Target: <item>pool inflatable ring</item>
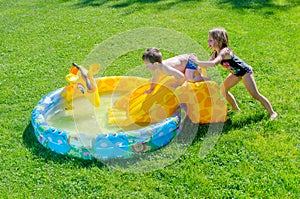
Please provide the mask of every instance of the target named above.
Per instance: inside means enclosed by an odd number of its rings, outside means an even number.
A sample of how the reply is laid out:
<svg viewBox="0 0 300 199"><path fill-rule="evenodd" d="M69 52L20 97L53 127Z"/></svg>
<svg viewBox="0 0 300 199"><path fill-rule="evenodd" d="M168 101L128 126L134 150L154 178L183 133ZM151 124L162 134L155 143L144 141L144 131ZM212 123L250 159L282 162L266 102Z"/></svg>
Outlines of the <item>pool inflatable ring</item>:
<svg viewBox="0 0 300 199"><path fill-rule="evenodd" d="M151 123L147 126L132 130L96 133L92 132L88 133L72 132L52 126L47 121L48 116L62 110L62 107L67 107L67 105L61 106L71 99L66 99L66 90L70 87L65 87L56 90L48 94L41 99L35 107L32 112L31 122L34 129L34 132L38 140L44 147L48 148L57 153L64 154L85 159L91 159L96 158L101 160L105 160L115 158L128 158L138 154L156 150L168 144L174 137L180 133L182 124L186 116L186 110L178 106L172 115L156 123ZM123 91L133 89L142 84L148 82L147 79L136 77L125 77L115 76L113 77L105 77L96 79L98 90L105 93L115 91ZM97 101L97 106L100 101ZM79 98L81 96L75 96Z"/></svg>
<svg viewBox="0 0 300 199"><path fill-rule="evenodd" d="M129 76L111 76L96 79L92 76L99 71L100 65L94 64L90 66L89 70L74 63L66 79L70 84L62 88L56 90L46 95L37 104L32 112L31 122L36 136L39 142L44 146L57 153L69 155L85 159L91 159L95 158L103 160L115 158L128 158L141 153L153 151L158 149L168 144L174 137L180 133L182 125L187 115L193 123L205 123L224 122L226 119L227 107L220 96L219 88L216 82L210 81L190 83L174 88L172 86L176 80L173 77L167 76L162 77L151 94L143 94L150 86L151 80L139 77ZM113 104L103 112L107 115L101 117L100 123L107 123L108 126L113 126L122 127L115 130L110 130L98 128L99 121L95 122L95 117L90 125L79 130L76 125L80 123L80 119L74 117L75 110L87 103L95 109L105 107L105 104L100 103L100 98L106 93L114 94L118 92L122 96L115 100ZM61 112L73 120L73 125L76 130L71 130L67 128L49 124L50 118L54 117ZM74 104L75 101L81 99L87 99L85 103ZM86 114L85 106L81 111L77 111L77 114ZM84 119L84 124L89 123Z"/></svg>

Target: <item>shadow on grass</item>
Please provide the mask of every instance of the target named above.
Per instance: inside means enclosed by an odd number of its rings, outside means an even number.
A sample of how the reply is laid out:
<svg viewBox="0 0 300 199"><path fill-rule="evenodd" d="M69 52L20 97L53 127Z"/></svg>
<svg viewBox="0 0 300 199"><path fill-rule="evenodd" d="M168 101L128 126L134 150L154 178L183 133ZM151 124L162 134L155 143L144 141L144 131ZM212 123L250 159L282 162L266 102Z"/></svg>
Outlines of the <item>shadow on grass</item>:
<svg viewBox="0 0 300 199"><path fill-rule="evenodd" d="M259 9L263 8L284 9L291 8L295 6L299 6L299 1L297 0L289 0L281 1L277 2L273 0L231 0L219 0L220 4L231 4L232 8L237 9Z"/></svg>
<svg viewBox="0 0 300 199"><path fill-rule="evenodd" d="M195 142L199 141L203 141L204 138L208 136L225 134L229 132L234 129L240 129L258 122L264 118L264 114L260 113L262 114L248 115L247 117L239 118L234 119L236 120L232 120L230 115L225 123L198 124L195 124L190 121L189 118L186 118L181 133L175 138L173 142L177 143L172 147L168 146L171 150L173 149L178 150L182 150L182 154L176 155L176 158L183 154L188 147ZM110 166L117 165L120 167L126 168L127 166L135 163L140 162L144 159L149 161L154 158L148 153L135 157L124 160L114 160L103 162L103 163L95 159L91 160L85 160L64 155L58 154L46 148L39 143L34 133L34 130L30 122L23 133L23 143L32 153L41 158L46 162L52 161L56 163L63 164L71 162L77 166L87 168L96 166L100 168L104 167L108 165ZM153 154L159 154L162 149L150 153ZM179 148L173 147L175 146L182 146L183 147Z"/></svg>
<svg viewBox="0 0 300 199"><path fill-rule="evenodd" d="M147 4L151 4L161 2L166 2L163 0L126 0L119 2L111 6L113 8L121 8L128 7L134 4L138 3L146 5ZM76 4L77 7L85 7L90 6L94 7L101 6L109 2L109 0L83 0ZM165 5L170 8L173 5L184 2L193 2L191 1L200 2L196 0L175 0L177 1L169 2Z"/></svg>
<svg viewBox="0 0 300 199"><path fill-rule="evenodd" d="M46 148L39 143L34 133L34 130L30 122L25 129L23 133L23 142L26 147L34 154L37 156L42 158L46 162L52 161L57 163L62 164L73 162L76 166L85 167L85 168L97 166L100 168L104 166L102 163L96 160L85 160L78 158L76 158L65 155L58 154Z"/></svg>
<svg viewBox="0 0 300 199"><path fill-rule="evenodd" d="M34 133L34 130L30 122L23 133L23 142L26 147L36 156L40 159L43 159L45 163L52 162L57 163L62 165L67 164L73 164L77 167L89 168L93 167L106 168L111 168L125 172L141 173L156 170L168 165L172 163L182 155L185 151L189 145L186 145L187 141L190 144L193 140L197 131L194 129L193 136L187 127L186 131L185 135L189 135L184 137L179 140L177 138L172 142L161 148L157 150L146 153L137 154L136 156L132 156L131 158L109 159L105 161L95 159L91 160L84 160L79 158L75 158L67 155L58 154L43 146L38 142L37 138ZM190 127L198 126L198 124L190 124L193 126L187 125Z"/></svg>
<svg viewBox="0 0 300 199"><path fill-rule="evenodd" d="M245 1L239 0L220 0L216 3L221 4L231 4L233 8L238 9L259 9L263 8L284 9L291 8L297 6L299 6L299 1L297 0L287 0L283 1L267 0L243 0ZM132 5L137 3L146 5L161 2L165 2L162 0L126 0L119 2L111 6L113 8L121 8L128 7ZM109 0L83 0L78 3L74 6L81 7L85 7L89 6L96 7L101 6L107 3L109 3ZM174 0L174 1L166 3L165 7L171 8L171 6L172 6L179 3L190 2L194 2L192 1L198 2L200 2L196 0Z"/></svg>
<svg viewBox="0 0 300 199"><path fill-rule="evenodd" d="M223 123L200 124L199 124L197 133L195 137L194 141L198 141L203 139L206 135L209 130L211 129L214 133L221 134L226 134L232 130L235 129L240 129L258 122L264 119L264 114L262 113L257 113L253 115L249 115L246 117L240 118L232 120L231 117L231 115L228 116L226 121Z"/></svg>

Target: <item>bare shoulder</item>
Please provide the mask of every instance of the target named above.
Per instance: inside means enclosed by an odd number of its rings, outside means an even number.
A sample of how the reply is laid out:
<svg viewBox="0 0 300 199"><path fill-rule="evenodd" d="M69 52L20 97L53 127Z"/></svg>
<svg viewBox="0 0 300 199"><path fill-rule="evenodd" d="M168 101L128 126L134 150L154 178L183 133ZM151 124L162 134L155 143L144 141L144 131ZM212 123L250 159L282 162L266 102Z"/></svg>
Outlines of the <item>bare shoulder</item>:
<svg viewBox="0 0 300 199"><path fill-rule="evenodd" d="M225 48L224 48L221 50L219 55L223 58L221 59L230 59L233 55L233 53L231 49L227 47Z"/></svg>

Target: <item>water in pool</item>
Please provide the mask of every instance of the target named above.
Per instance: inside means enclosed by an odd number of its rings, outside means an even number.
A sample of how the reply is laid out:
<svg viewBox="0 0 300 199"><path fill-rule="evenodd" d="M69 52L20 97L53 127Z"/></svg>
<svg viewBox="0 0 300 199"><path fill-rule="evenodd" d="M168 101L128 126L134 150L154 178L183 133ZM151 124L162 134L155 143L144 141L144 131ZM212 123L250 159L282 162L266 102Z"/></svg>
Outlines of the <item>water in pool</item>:
<svg viewBox="0 0 300 199"><path fill-rule="evenodd" d="M57 111L52 111L48 114L46 119L49 124L54 127L71 133L88 134L110 133L115 132L122 131L122 128L112 125L108 125L108 109L111 108L115 100L121 96L121 93L113 93L109 94L100 94L100 107L96 108L84 97L77 98L73 100L73 110L65 110L65 105L59 103Z"/></svg>

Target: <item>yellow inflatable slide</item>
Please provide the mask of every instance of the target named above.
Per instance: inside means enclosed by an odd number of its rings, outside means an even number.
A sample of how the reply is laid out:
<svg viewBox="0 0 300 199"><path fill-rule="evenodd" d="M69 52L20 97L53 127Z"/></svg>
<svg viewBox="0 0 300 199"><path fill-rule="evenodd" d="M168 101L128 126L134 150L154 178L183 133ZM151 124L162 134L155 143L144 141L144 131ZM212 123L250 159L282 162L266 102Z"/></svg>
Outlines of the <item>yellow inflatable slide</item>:
<svg viewBox="0 0 300 199"><path fill-rule="evenodd" d="M93 75L99 71L101 65L95 64L91 65L89 70L74 63L66 79L71 84L65 87L65 92L63 95L68 103L78 96L84 96L96 107L100 107L100 99L99 95L105 92L116 93L123 93L121 97L116 100L113 107L108 112L108 123L112 125L128 126L132 124L146 124L159 122L171 116L176 111L179 106L184 104L187 108L187 114L191 121L195 123L209 123L224 122L226 119L227 107L221 98L217 83L213 81L209 81L192 83L187 82L175 89L173 86L177 81L174 77L162 75L151 94L144 94L150 88L151 80L145 78L133 76L121 76L105 77L98 79L94 79ZM72 109L71 105L67 109ZM205 70L203 70L205 76Z"/></svg>
<svg viewBox="0 0 300 199"><path fill-rule="evenodd" d="M172 86L176 80L172 77L168 76L164 76L159 80L160 84L157 84L151 94L144 94L144 92L150 88L151 80L144 81L142 77L135 82L122 80L124 82L118 84L122 86L126 85L125 87L131 86L132 91L124 95L116 101L115 100L114 106L109 112L109 123L124 126L130 125L136 123L153 123L158 122L172 115L181 104L185 104L187 108L187 114L191 121L195 123L211 123L224 122L226 119L227 107L221 98L218 85L213 81L209 81L193 83L184 82L185 84L174 89ZM98 82L98 89L101 90Z"/></svg>

